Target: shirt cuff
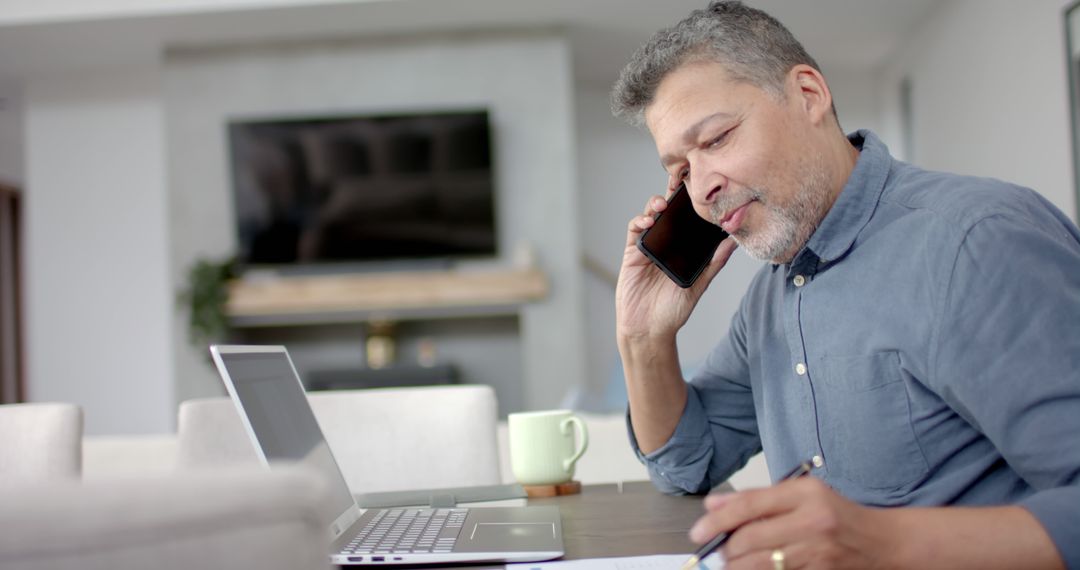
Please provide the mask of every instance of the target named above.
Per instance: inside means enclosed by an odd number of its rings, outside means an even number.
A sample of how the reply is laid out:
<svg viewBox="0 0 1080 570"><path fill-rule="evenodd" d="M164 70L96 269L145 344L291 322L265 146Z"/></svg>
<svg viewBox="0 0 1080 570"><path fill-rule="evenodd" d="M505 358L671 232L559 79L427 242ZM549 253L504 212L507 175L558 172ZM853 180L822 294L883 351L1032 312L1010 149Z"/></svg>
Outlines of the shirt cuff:
<svg viewBox="0 0 1080 570"><path fill-rule="evenodd" d="M1042 525L1050 536L1067 568L1080 569L1080 543L1077 539L1080 535L1080 487L1072 486L1043 490L1023 500L1019 504L1031 512Z"/></svg>
<svg viewBox="0 0 1080 570"><path fill-rule="evenodd" d="M639 447L632 427L629 406L626 415L626 424L630 442L635 455L647 468L654 485L663 492L671 494L706 493L711 487L707 474L713 451L712 443L707 420L697 393L692 385L688 385L686 406L674 433L664 445L648 454L643 453Z"/></svg>

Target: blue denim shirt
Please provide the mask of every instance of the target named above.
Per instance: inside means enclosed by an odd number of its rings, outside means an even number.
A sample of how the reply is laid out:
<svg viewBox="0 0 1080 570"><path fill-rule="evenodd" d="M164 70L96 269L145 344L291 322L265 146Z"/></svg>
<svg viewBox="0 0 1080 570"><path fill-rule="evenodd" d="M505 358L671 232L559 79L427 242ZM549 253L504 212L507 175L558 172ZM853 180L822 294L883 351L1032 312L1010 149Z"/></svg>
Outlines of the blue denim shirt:
<svg viewBox="0 0 1080 570"><path fill-rule="evenodd" d="M849 137L862 150L854 171L825 219L790 265L765 265L755 276L727 333L689 383L687 404L674 434L664 446L645 457L631 440L659 489L672 493L702 493L725 480L763 448L774 480L801 461L816 457L824 464L813 473L847 498L873 506L1022 504L1045 526L1069 567L1080 568L1080 231L1066 216L1033 191L995 180L925 171L893 159L875 134L861 130Z"/></svg>

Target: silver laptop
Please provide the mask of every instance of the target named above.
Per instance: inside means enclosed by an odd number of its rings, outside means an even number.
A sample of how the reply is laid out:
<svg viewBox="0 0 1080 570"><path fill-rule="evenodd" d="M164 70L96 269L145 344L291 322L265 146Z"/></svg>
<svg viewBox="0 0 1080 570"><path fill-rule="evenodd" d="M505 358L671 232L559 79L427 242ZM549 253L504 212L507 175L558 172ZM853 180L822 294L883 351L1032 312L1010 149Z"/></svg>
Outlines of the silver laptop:
<svg viewBox="0 0 1080 570"><path fill-rule="evenodd" d="M373 565L471 562L524 562L554 559L563 555L561 519L557 507L388 508L384 509L360 509L347 485L318 425L292 362L284 346L211 346L213 359L259 455L265 464L298 463L311 467L324 475L331 487L332 510L326 517L333 521L329 529L332 541L330 556L332 563L342 565Z"/></svg>

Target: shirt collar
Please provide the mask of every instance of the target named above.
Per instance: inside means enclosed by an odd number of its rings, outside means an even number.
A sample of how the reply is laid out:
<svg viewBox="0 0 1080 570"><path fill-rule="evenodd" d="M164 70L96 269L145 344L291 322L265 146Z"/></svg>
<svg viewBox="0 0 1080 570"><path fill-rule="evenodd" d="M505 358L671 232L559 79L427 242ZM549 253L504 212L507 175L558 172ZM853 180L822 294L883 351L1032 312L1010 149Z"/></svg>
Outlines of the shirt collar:
<svg viewBox="0 0 1080 570"><path fill-rule="evenodd" d="M816 266L838 259L850 249L859 234L872 217L885 186L892 159L886 146L870 130L858 130L848 136L849 141L860 150L859 157L847 182L831 208L791 265L792 269Z"/></svg>

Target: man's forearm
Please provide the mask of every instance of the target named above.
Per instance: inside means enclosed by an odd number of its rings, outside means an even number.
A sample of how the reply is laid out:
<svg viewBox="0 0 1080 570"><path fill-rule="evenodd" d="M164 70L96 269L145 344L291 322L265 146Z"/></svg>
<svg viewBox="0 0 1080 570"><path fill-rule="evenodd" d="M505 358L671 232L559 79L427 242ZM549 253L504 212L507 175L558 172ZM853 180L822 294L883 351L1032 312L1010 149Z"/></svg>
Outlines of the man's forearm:
<svg viewBox="0 0 1080 570"><path fill-rule="evenodd" d="M975 568L985 569L1002 568L1060 569L1064 566L1056 547L1038 520L1027 510L1018 506L973 508L954 507L942 508L901 508L888 511L888 516L894 518L895 526L890 525L890 533L895 533L898 546L891 557L892 567L907 568Z"/></svg>
<svg viewBox="0 0 1080 570"><path fill-rule="evenodd" d="M686 403L686 387L678 361L674 335L669 338L644 340L620 338L619 344L627 385L631 422L639 449L647 454L663 446L675 431Z"/></svg>

